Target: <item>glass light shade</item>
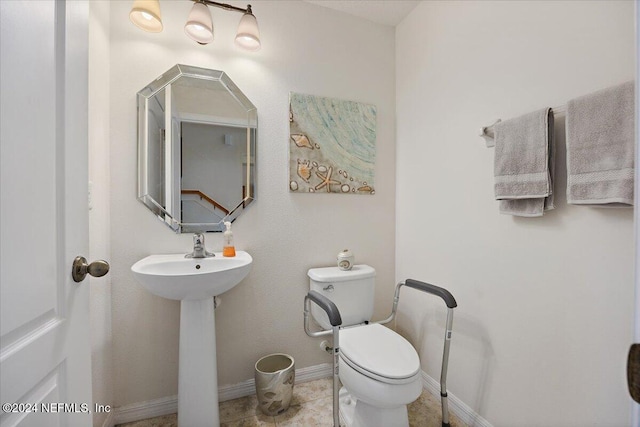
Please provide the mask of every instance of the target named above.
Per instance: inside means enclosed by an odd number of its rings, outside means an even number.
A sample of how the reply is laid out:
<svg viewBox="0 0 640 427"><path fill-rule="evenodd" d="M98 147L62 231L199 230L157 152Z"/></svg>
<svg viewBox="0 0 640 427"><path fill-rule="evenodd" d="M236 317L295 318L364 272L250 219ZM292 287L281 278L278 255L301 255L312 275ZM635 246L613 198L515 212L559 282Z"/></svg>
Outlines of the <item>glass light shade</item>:
<svg viewBox="0 0 640 427"><path fill-rule="evenodd" d="M261 46L258 25L255 16L251 13L245 13L242 17L239 24L235 41L237 45L247 50L254 51L259 50Z"/></svg>
<svg viewBox="0 0 640 427"><path fill-rule="evenodd" d="M161 32L163 28L161 16L159 0L135 0L130 13L130 19L136 26L145 31L150 32Z"/></svg>
<svg viewBox="0 0 640 427"><path fill-rule="evenodd" d="M213 41L213 25L210 11L206 5L197 1L192 8L184 28L186 34L195 41L201 44L207 44Z"/></svg>

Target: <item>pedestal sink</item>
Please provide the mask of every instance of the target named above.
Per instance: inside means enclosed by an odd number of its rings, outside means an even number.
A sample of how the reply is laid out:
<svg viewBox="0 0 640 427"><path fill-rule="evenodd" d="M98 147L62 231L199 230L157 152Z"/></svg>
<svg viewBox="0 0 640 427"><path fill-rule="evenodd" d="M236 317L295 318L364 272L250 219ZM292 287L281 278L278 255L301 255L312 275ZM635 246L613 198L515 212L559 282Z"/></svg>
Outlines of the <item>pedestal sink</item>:
<svg viewBox="0 0 640 427"><path fill-rule="evenodd" d="M185 258L185 254L151 255L135 263L131 268L135 277L149 292L162 297L181 301L180 326L179 361L178 420L179 426L219 426L218 393L215 330L214 297L234 287L249 273L253 257L243 251L237 251L235 257L224 258L221 252L210 258Z"/></svg>

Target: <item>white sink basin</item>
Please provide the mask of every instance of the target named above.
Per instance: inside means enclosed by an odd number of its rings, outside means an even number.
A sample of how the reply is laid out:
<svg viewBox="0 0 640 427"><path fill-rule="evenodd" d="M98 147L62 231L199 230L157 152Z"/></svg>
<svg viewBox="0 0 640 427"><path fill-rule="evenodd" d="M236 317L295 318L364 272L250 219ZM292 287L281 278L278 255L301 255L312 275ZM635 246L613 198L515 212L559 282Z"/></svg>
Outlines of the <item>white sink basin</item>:
<svg viewBox="0 0 640 427"><path fill-rule="evenodd" d="M231 289L246 277L251 268L252 258L247 252L237 251L235 257L223 257L221 253L215 253L215 257L205 258L185 258L185 254L151 255L135 263L131 268L136 278L149 292L168 299L179 300L197 300L209 298L219 295Z"/></svg>

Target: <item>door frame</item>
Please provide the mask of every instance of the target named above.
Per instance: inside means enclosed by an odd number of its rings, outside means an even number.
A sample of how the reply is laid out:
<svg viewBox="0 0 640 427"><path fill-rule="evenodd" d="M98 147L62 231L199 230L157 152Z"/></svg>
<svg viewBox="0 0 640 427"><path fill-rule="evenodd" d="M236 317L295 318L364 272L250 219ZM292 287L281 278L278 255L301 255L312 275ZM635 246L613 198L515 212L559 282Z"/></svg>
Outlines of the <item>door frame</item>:
<svg viewBox="0 0 640 427"><path fill-rule="evenodd" d="M634 336L634 343L640 343L640 141L639 143L640 131L640 60L638 53L638 49L640 49L640 0L635 0L635 24L636 46L636 55L635 62L636 66L635 105L635 122L636 126L635 137L635 166L634 201L635 205L634 210L635 254L635 278L634 282L635 292ZM640 404L632 400L632 426L640 426Z"/></svg>

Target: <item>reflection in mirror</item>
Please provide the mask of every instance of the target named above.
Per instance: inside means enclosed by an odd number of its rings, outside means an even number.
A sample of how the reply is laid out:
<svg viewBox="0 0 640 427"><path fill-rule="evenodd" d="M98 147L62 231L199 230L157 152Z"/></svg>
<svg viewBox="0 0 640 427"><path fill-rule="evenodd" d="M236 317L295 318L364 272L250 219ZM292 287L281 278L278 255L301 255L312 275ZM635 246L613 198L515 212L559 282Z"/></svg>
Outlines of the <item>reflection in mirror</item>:
<svg viewBox="0 0 640 427"><path fill-rule="evenodd" d="M181 65L176 65L138 93L138 199L177 233L192 232L223 231L223 221L234 221L255 198L255 150L257 126L257 110L224 72Z"/></svg>

